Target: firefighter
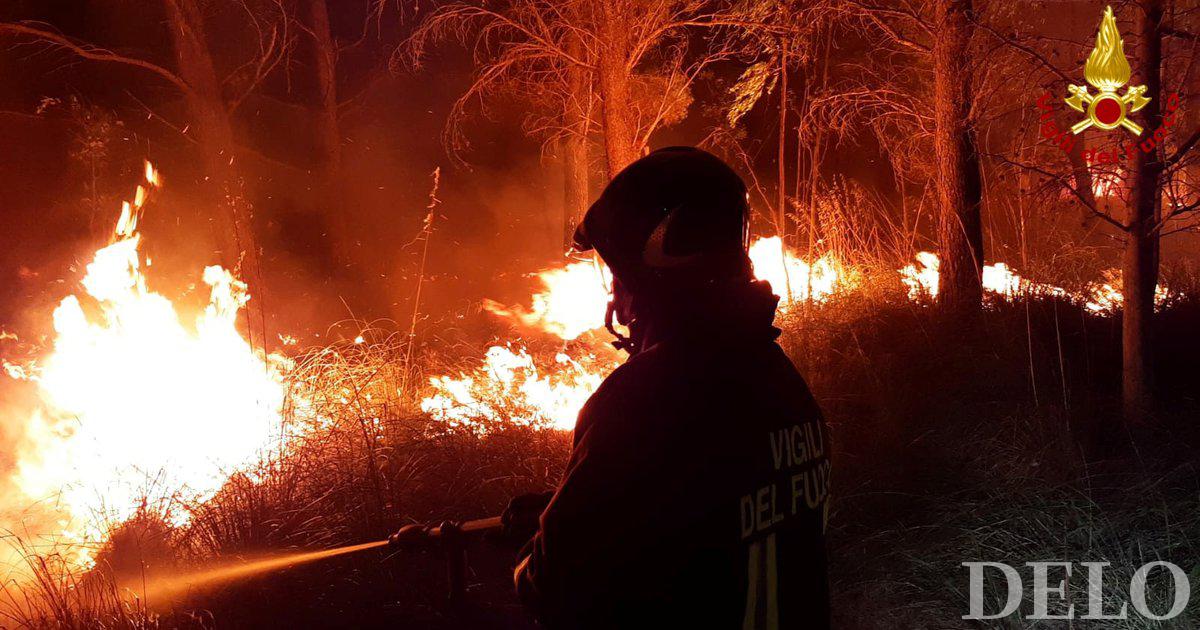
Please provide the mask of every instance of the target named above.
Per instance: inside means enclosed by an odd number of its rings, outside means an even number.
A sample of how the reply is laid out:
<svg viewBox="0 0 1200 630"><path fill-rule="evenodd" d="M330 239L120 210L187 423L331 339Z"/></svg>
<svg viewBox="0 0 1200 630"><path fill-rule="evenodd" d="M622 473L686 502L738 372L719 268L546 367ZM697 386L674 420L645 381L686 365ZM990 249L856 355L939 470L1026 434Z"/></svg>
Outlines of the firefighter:
<svg viewBox="0 0 1200 630"><path fill-rule="evenodd" d="M528 496L517 499L503 517L511 529L538 511L537 530L523 551L514 578L521 597L547 628L662 628L823 629L829 627L824 531L828 512L829 456L828 431L806 383L775 341L781 332L772 325L778 300L768 283L754 280L747 252L748 196L743 180L716 156L688 146L656 150L619 172L587 212L574 237L577 250L595 250L614 274L607 326L631 357L605 380L579 413L565 478L547 502Z"/></svg>

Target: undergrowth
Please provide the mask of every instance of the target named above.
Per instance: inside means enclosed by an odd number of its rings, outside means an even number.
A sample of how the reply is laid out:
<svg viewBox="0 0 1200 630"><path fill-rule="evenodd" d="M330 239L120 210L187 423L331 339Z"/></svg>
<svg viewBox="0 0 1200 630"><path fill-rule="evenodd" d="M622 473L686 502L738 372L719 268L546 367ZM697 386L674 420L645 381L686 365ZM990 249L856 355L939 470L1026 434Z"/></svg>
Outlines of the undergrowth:
<svg viewBox="0 0 1200 630"><path fill-rule="evenodd" d="M791 304L776 322L784 331L781 342L809 380L831 423L835 441L834 513L830 540L836 628L961 628L966 626L966 561L1002 561L1017 566L1033 560L1111 561L1106 598L1125 602L1130 572L1149 559L1171 559L1190 571L1200 533L1199 479L1192 465L1190 421L1196 408L1191 395L1200 349L1190 329L1200 306L1183 298L1160 315L1161 353L1162 411L1155 423L1127 428L1116 422L1120 320L1053 297L992 298L975 326L953 328L893 280L819 304ZM519 608L508 591L508 552L483 549L472 552L474 611L465 617L442 608L437 557L409 556L398 564L385 553L342 559L163 602L141 602L137 582L164 572L270 551L328 547L380 539L404 524L493 516L516 494L554 487L569 452L569 434L494 419L484 428L447 425L419 412L417 403L426 373L447 373L467 364L410 352L402 336L375 333L362 342L316 349L300 357L292 379L285 454L234 475L215 497L188 509L188 526L170 529L150 513L114 537L85 577L62 571L50 555L29 554L34 586L6 585L10 626L72 628L204 627L215 617L228 627L276 622L368 626L405 622L418 627L521 627ZM1196 620L1182 616L1175 626L1150 626L1133 616L1117 628L1192 627ZM481 348L459 348L453 356L479 357Z"/></svg>

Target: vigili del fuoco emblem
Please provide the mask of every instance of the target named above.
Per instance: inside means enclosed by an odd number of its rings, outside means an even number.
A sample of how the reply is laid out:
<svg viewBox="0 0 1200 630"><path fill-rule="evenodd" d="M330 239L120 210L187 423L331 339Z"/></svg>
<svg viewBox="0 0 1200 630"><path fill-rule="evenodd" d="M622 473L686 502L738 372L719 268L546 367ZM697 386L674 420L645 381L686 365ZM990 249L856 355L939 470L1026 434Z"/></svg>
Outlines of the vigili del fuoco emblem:
<svg viewBox="0 0 1200 630"><path fill-rule="evenodd" d="M1151 100L1143 96L1147 86L1129 86L1123 96L1116 92L1130 80L1131 69L1123 49L1123 43L1110 5L1105 10L1097 36L1095 47L1090 54L1085 66L1086 82L1100 91L1096 94L1089 93L1087 86L1069 85L1068 90L1072 95L1064 100L1073 109L1086 114L1086 118L1072 126L1072 131L1077 134L1092 126L1106 130L1123 127L1136 135L1141 135L1144 128L1127 118L1128 114L1141 110Z"/></svg>

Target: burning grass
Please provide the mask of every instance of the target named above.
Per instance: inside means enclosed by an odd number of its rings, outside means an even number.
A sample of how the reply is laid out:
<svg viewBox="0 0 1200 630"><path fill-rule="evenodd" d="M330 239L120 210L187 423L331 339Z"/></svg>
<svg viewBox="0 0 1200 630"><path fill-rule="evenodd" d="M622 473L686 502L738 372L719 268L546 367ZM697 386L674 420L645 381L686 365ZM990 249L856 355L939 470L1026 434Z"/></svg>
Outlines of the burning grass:
<svg viewBox="0 0 1200 630"><path fill-rule="evenodd" d="M1118 536L1123 523L1141 527L1141 554L1170 553L1167 534L1141 515L1152 477L1124 469L1130 492L1089 494L1093 503L1082 502L1080 440L1096 426L1085 421L1106 409L1105 383L1114 382L1115 372L1095 367L1112 364L1116 340L1111 322L1081 305L1052 296L995 297L978 339L939 342L936 314L908 298L907 289L897 278L862 277L859 291L782 313L783 343L806 372L835 425L840 487L834 542L838 608L867 628L865 617L937 619L962 607L961 594L936 587L958 567L958 554L980 554L1005 536L1035 547L1015 547L1013 553L1049 552L1093 530L1109 541L1089 549L1116 562L1132 543ZM54 581L60 592L39 608L21 613L30 627L59 618L65 600L78 619L149 619L166 602L151 600L151 612L144 611L142 577L165 565L169 574L266 553L325 548L380 539L404 523L494 515L514 493L550 488L559 477L569 447L567 434L518 420L528 415L528 399L488 398L491 409L467 423L448 422L419 409L437 391L437 376L476 373L484 347L456 347L457 361L406 351L407 336L364 328L361 343L349 341L297 353L287 379L282 421L291 433L287 450L234 474L208 500L187 504L185 524L169 518L141 527L142 536L167 541L151 554L116 535L98 558L96 575L112 576L86 602L70 600L85 594L65 578ZM258 624L332 614L350 604L394 620L403 616L390 607L400 600L415 611L432 604L393 586L428 581L438 568L408 559L400 567L372 556L335 565L369 567L361 580L386 580L388 585L348 591L329 566L290 570L284 582L314 593L341 593L352 601L319 598L293 614L295 591L279 592L262 585L193 592L174 604L181 610L210 609L219 619ZM529 334L520 347L535 362L602 343L582 336L571 342ZM1182 504L1171 523L1184 523L1197 514ZM455 627L452 621L423 618L417 626Z"/></svg>
<svg viewBox="0 0 1200 630"><path fill-rule="evenodd" d="M81 567L68 553L75 547L19 549L27 564L20 578L5 585L9 605L19 600L22 606L3 605L15 625L27 627L152 627L160 620L144 608L148 600L158 612L184 607L221 583L148 597L147 588L212 565L294 550L327 548L382 539L404 524L449 518L462 519L497 513L514 493L545 490L560 476L569 445L566 435L508 421L522 411L494 402L498 417L481 425L454 425L418 412L423 369L405 365L405 337L367 330L362 343L344 342L302 353L286 376L287 394L281 418L288 447L272 451L258 462L232 472L212 495L201 500L145 503L126 523L113 526L89 567Z"/></svg>
<svg viewBox="0 0 1200 630"><path fill-rule="evenodd" d="M141 189L123 214L113 243L99 251L84 283L88 299L67 298L56 313L57 343L48 359L13 372L35 380L50 413L44 431L26 436L36 445L17 476L43 485L17 484L29 498L57 491L64 518L15 539L24 577L5 586L12 621L30 627L152 627L162 621L146 608L147 583L244 557L376 541L406 523L473 518L497 513L512 495L553 487L567 458L569 433L579 406L619 360L600 328L608 292L605 270L582 261L537 273L542 285L527 307L485 303L486 311L513 324L511 335L482 345L415 348L410 335L351 322L355 339L277 357L249 346L234 324L248 297L245 286L219 267L204 271L212 299L193 327L185 326L171 301L146 287L135 224L149 189ZM1078 479L1080 436L1094 435L1108 407L1117 363L1113 316L1119 302L1110 284L1079 293L1029 281L999 262L984 269L989 295L982 328L968 338L948 334L929 304L937 287L936 258L922 253L914 265L860 255L853 265L832 254L808 263L774 239L758 239L750 250L757 273L784 295L779 314L785 348L805 372L838 431L845 505L868 527L841 533L853 540L888 539L896 563L912 530L879 524L912 515L911 508L880 501L874 484L909 479L915 464L1004 472L999 479L1035 478L1055 488ZM1003 529L990 519L1012 484L936 469L925 474L975 482L976 487L904 490L946 517L941 526L975 532ZM929 428L959 427L964 416L1009 432L1005 437L958 434L919 457L908 457ZM1176 284L1162 318L1186 329L1193 290ZM191 599L149 602L156 608L205 609L204 593L186 593ZM1029 503L1029 529L1039 535L1055 506ZM1059 447L1032 471L1025 453L1045 452L1046 443ZM377 591L381 612L395 591ZM912 555L905 570L924 571ZM1190 362L1179 373L1200 373ZM233 618L250 612L224 608ZM1029 419L1056 418L1054 426Z"/></svg>

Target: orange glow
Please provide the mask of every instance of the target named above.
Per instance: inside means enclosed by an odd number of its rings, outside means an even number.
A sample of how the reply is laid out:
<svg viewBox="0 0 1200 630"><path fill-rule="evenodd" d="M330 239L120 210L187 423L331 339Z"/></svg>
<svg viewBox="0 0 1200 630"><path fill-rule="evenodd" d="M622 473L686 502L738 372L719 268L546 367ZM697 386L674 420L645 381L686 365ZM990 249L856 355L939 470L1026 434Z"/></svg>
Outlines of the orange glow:
<svg viewBox="0 0 1200 630"><path fill-rule="evenodd" d="M1008 297L1020 295L1047 295L1068 296L1064 289L1030 281L1017 274L1006 263L1000 262L992 265L985 265L982 271L982 284L985 291ZM932 299L937 299L940 262L938 255L923 250L915 255L915 262L898 270L902 282L908 287L910 300L918 300L926 296Z"/></svg>
<svg viewBox="0 0 1200 630"><path fill-rule="evenodd" d="M1030 281L1017 274L1004 263L1000 262L992 265L985 265L982 275L982 285L986 291L1009 298L1024 295L1064 298L1081 305L1091 312L1099 314L1110 314L1121 308L1123 297L1118 287L1121 283L1121 273L1115 269L1104 272L1104 282L1090 284L1081 293L1072 293L1063 288L1048 284ZM909 288L909 299L916 300L926 296L932 299L937 298L940 260L933 252L920 252L915 255L915 262L898 270L902 281ZM1162 306L1169 294L1168 290L1161 284L1156 287L1155 298L1156 305Z"/></svg>
<svg viewBox="0 0 1200 630"><path fill-rule="evenodd" d="M508 306L486 299L483 305L489 312L527 327L543 331L568 341L577 339L586 332L603 329L605 311L610 298L611 272L600 262L587 261L572 263L535 274L544 288L532 296L530 307ZM813 300L823 301L839 290L853 285L851 274L831 255L826 255L812 265L790 252L784 252L779 237L757 238L749 249L756 277L769 282L775 292L787 301L806 299L811 285Z"/></svg>
<svg viewBox="0 0 1200 630"><path fill-rule="evenodd" d="M1109 270L1104 273L1104 281L1089 285L1085 306L1088 310L1098 314L1106 314L1113 313L1121 308L1123 304L1123 295L1116 287L1121 285L1121 273L1116 270ZM1170 295L1165 285L1159 284L1155 290L1155 307L1161 307Z"/></svg>
<svg viewBox="0 0 1200 630"><path fill-rule="evenodd" d="M430 377L430 393L421 401L421 410L455 426L484 427L487 423L508 421L567 430L573 429L579 409L608 373L618 365L619 359L603 339L604 314L610 297L611 273L599 262L576 262L536 274L543 288L531 297L531 307L506 306L490 300L484 302L485 310L519 324L568 341L577 341L572 347L556 354L553 360L539 364L524 346L519 344L495 345L488 349L481 364L472 371ZM811 286L814 301L823 301L848 284L843 267L829 255L812 265L783 250L779 237L756 239L749 251L757 278L769 280L776 293L783 293L784 301L805 299ZM592 331L598 334L580 339Z"/></svg>
<svg viewBox="0 0 1200 630"><path fill-rule="evenodd" d="M820 302L827 299L840 289L849 288L853 283L842 264L828 253L812 264L785 250L780 237L758 238L749 248L749 255L753 263L755 275L758 279L768 281L775 293L783 299L783 307L787 302L808 300L810 293L813 301Z"/></svg>
<svg viewBox="0 0 1200 630"><path fill-rule="evenodd" d="M536 274L544 289L533 295L529 310L519 306L507 307L488 299L484 303L485 309L497 315L515 320L525 326L542 330L566 340L573 340L590 330L602 328L611 285L611 272L600 262L587 261L570 263L564 267L544 271Z"/></svg>
<svg viewBox="0 0 1200 630"><path fill-rule="evenodd" d="M170 298L148 289L139 254L138 216L159 177L150 165L146 167L146 187L139 187L133 203L125 203L111 244L97 251L86 269L81 292L65 297L53 312L55 336L51 353L25 369L23 376L36 383L43 408L29 415L11 482L29 502L52 506L62 531L33 533L82 543L73 559L82 567L91 564L89 546L104 540L109 525L131 518L147 494L201 502L216 492L231 472L252 463L279 444L285 358L256 351L238 332L235 320L250 298L246 285L218 265L205 268L201 279L209 288L209 302L189 326ZM176 509L169 514L176 525L188 521L187 511Z"/></svg>
<svg viewBox="0 0 1200 630"><path fill-rule="evenodd" d="M483 364L470 373L461 373L457 376L435 376L429 380L434 392L421 401L421 409L435 418L457 426L477 426L483 428L490 422L508 422L568 430L573 429L579 409L604 378L616 365L616 361L604 361L587 352L577 360L561 352L556 355L552 366L540 370L526 348L496 345L487 350Z"/></svg>

